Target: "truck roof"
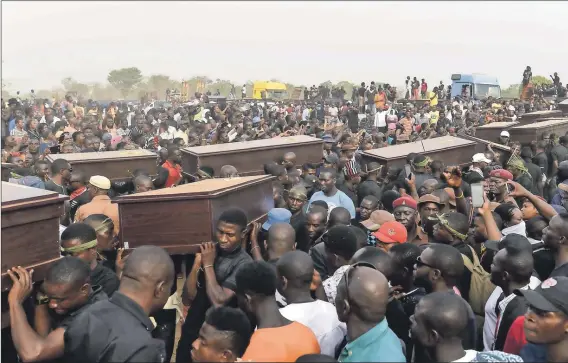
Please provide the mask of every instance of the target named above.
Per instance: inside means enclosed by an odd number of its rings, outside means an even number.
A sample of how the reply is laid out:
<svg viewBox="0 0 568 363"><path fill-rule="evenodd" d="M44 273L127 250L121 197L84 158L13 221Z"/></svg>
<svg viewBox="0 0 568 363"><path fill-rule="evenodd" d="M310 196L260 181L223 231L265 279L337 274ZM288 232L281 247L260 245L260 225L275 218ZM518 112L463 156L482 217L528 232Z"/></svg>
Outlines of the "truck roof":
<svg viewBox="0 0 568 363"><path fill-rule="evenodd" d="M460 73L452 74L451 78L453 82L475 83L478 84L499 84L497 77L492 76L484 74L476 73L470 74Z"/></svg>

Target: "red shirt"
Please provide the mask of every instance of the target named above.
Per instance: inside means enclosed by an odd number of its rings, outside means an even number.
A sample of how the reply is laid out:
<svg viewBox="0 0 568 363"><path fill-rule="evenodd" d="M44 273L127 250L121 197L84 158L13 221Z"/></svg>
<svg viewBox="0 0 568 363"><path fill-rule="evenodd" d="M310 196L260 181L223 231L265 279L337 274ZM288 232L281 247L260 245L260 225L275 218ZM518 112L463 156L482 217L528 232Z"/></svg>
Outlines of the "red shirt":
<svg viewBox="0 0 568 363"><path fill-rule="evenodd" d="M167 180L165 184L165 187L171 187L176 184L180 181L182 177L181 173L182 169L180 165L174 164L173 164L168 160L161 166L164 168L168 170L168 176Z"/></svg>
<svg viewBox="0 0 568 363"><path fill-rule="evenodd" d="M425 92L427 89L427 84L426 82L422 82L421 87L421 91Z"/></svg>
<svg viewBox="0 0 568 363"><path fill-rule="evenodd" d="M503 351L507 353L518 355L523 347L527 343L524 331L524 316L518 316L514 321L509 329L504 346Z"/></svg>

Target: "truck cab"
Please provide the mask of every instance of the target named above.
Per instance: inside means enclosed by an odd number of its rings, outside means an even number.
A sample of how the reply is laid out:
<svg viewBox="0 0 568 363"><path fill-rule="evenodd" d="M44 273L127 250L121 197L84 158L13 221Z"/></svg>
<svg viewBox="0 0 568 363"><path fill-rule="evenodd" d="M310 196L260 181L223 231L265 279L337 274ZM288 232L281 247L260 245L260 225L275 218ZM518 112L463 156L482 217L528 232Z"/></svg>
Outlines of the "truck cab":
<svg viewBox="0 0 568 363"><path fill-rule="evenodd" d="M501 98L501 89L497 78L496 77L480 74L452 74L451 78L452 82L451 97L452 99L458 96L466 98L471 98L479 100L489 98L487 97Z"/></svg>
<svg viewBox="0 0 568 363"><path fill-rule="evenodd" d="M288 98L288 94L286 85L282 83L276 82L256 81L253 85L253 99L262 100L260 99L269 100L283 100Z"/></svg>

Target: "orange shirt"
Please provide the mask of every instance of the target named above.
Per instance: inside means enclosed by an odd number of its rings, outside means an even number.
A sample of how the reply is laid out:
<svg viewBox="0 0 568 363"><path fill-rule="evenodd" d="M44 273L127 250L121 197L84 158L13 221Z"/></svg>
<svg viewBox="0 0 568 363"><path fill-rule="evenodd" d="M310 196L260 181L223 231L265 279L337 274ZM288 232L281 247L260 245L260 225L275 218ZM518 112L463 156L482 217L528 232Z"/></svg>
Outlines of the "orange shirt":
<svg viewBox="0 0 568 363"><path fill-rule="evenodd" d="M375 95L374 100L376 108L381 111L383 110L386 102L386 96L384 92L380 92Z"/></svg>
<svg viewBox="0 0 568 363"><path fill-rule="evenodd" d="M162 166L164 168L168 170L168 176L167 180L165 184L165 187L171 187L180 181L182 177L181 172L182 170L180 166L176 164L172 164L168 159Z"/></svg>
<svg viewBox="0 0 568 363"><path fill-rule="evenodd" d="M296 322L290 324L282 327L258 329L253 334L249 345L242 358L243 361L264 362L294 362L301 356L307 354L320 354L320 347L316 337L311 329L300 323Z"/></svg>
<svg viewBox="0 0 568 363"><path fill-rule="evenodd" d="M111 203L110 197L106 195L97 195L90 202L79 207L76 212L75 217L75 222L81 222L89 216L95 214L103 214L112 219L114 224L114 231L117 235L119 231L119 219L118 204L114 203Z"/></svg>

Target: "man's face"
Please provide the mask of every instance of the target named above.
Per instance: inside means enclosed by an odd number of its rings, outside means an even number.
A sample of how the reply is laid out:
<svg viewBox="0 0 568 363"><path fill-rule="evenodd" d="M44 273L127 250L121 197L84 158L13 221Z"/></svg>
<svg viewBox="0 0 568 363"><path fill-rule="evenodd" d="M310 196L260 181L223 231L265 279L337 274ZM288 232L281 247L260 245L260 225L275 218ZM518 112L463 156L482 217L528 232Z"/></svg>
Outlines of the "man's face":
<svg viewBox="0 0 568 363"><path fill-rule="evenodd" d="M311 240L313 241L319 237L323 232L325 228L325 216L321 213L309 213L306 218L306 222L305 226L306 226L307 233Z"/></svg>
<svg viewBox="0 0 568 363"><path fill-rule="evenodd" d="M295 157L286 155L283 159L282 165L287 169L293 168L295 165Z"/></svg>
<svg viewBox="0 0 568 363"><path fill-rule="evenodd" d="M18 156L15 156L11 158L11 162L17 166L18 167L23 167L24 165L24 161L22 157Z"/></svg>
<svg viewBox="0 0 568 363"><path fill-rule="evenodd" d="M416 305L414 313L410 318L410 331L412 339L419 342L425 347L431 347L435 345L432 341L430 332L427 327L428 325L427 319L426 317L428 313L426 303L420 302Z"/></svg>
<svg viewBox="0 0 568 363"><path fill-rule="evenodd" d="M430 216L435 215L439 213L439 206L435 203L425 203L420 206L420 216L422 221L426 221Z"/></svg>
<svg viewBox="0 0 568 363"><path fill-rule="evenodd" d="M47 164L41 163L39 165L38 163L35 167L36 174L40 179L45 180L49 174L49 167Z"/></svg>
<svg viewBox="0 0 568 363"><path fill-rule="evenodd" d="M500 178L494 177L490 177L489 180L488 187L489 185L489 191L495 194L502 194L506 193L507 188L506 185L507 185L505 180Z"/></svg>
<svg viewBox="0 0 568 363"><path fill-rule="evenodd" d="M320 173L318 180L319 182L320 188L324 193L331 192L333 189L335 185L335 180L330 173L324 172L325 173Z"/></svg>
<svg viewBox="0 0 568 363"><path fill-rule="evenodd" d="M153 184L151 180L144 180L144 181L137 183L135 187L135 193L140 193L148 191L153 190Z"/></svg>
<svg viewBox="0 0 568 363"><path fill-rule="evenodd" d="M439 223L438 223L434 225L433 231L433 235L435 240L440 243L449 243L453 241L453 237L449 230L447 229Z"/></svg>
<svg viewBox="0 0 568 363"><path fill-rule="evenodd" d="M494 257L493 262L491 265L491 282L495 285L501 287L505 286L507 282L506 272L505 271L504 266L506 262L506 257L507 253L506 250L500 250Z"/></svg>
<svg viewBox="0 0 568 363"><path fill-rule="evenodd" d="M225 251L232 251L241 244L241 241L244 236L245 231L241 230L241 227L237 225L219 221L216 228L216 240L218 243L220 248Z"/></svg>
<svg viewBox="0 0 568 363"><path fill-rule="evenodd" d="M483 243L488 240L487 234L487 230L484 221L482 217L479 216L474 219L474 225L473 232L474 240L478 243Z"/></svg>
<svg viewBox="0 0 568 363"><path fill-rule="evenodd" d="M73 145L71 144L64 144L61 148L61 153L65 154L69 153L73 153L74 152Z"/></svg>
<svg viewBox="0 0 568 363"><path fill-rule="evenodd" d="M182 155L181 154L181 150L177 149L179 150L174 150L172 157L172 160L176 163L181 164L181 159Z"/></svg>
<svg viewBox="0 0 568 363"><path fill-rule="evenodd" d="M288 209L293 213L298 212L303 206L306 200L305 197L302 197L298 195L292 194L291 193L288 197L287 201Z"/></svg>
<svg viewBox="0 0 568 363"><path fill-rule="evenodd" d="M414 282L417 287L421 287L425 289L427 293L433 292L433 283L431 279L431 275L433 272L433 262L434 258L432 249L428 248L422 252L417 260L414 266L413 277L414 275Z"/></svg>
<svg viewBox="0 0 568 363"><path fill-rule="evenodd" d="M525 337L528 342L536 344L555 344L561 342L563 338L568 330L568 317L561 312L548 312L537 309L530 306L525 314L524 327Z"/></svg>
<svg viewBox="0 0 568 363"><path fill-rule="evenodd" d="M369 219L372 212L376 209L377 209L377 204L372 201L367 199L363 199L360 204L360 212L361 220L365 220Z"/></svg>
<svg viewBox="0 0 568 363"><path fill-rule="evenodd" d="M409 207L404 206L400 206L395 209L393 213L396 221L404 225L408 229L406 230L411 230L416 224L417 211Z"/></svg>
<svg viewBox="0 0 568 363"><path fill-rule="evenodd" d="M562 233L563 229L562 227L563 223L560 216L556 215L550 221L548 226L544 229L543 234L543 241L545 245L553 251L557 251L561 245L566 243L567 236Z"/></svg>
<svg viewBox="0 0 568 363"><path fill-rule="evenodd" d="M231 362L235 361L237 357L235 357L233 352L229 348L229 344L225 334L223 332L219 332L216 328L206 323L204 323L201 328L197 339L192 343L191 356L193 362Z"/></svg>
<svg viewBox="0 0 568 363"><path fill-rule="evenodd" d="M58 315L65 315L75 310L83 305L87 301L89 292L89 285L84 285L80 287L76 287L69 283L56 284L45 281L42 285L42 289L49 299L48 307Z"/></svg>

